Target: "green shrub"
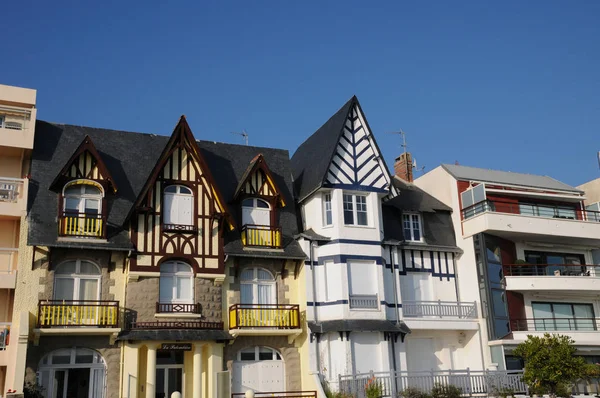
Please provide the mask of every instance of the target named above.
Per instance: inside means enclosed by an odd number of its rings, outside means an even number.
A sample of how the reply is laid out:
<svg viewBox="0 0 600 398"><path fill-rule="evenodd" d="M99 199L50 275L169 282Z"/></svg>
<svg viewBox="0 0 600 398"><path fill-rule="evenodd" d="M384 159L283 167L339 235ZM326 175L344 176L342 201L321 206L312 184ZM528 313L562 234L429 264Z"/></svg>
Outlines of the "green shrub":
<svg viewBox="0 0 600 398"><path fill-rule="evenodd" d="M436 383L432 389L431 394L431 398L460 398L462 394L462 390L460 388L453 385L447 385Z"/></svg>
<svg viewBox="0 0 600 398"><path fill-rule="evenodd" d="M407 387L407 388L400 392L398 395L403 398L431 398L431 395L416 388L412 387Z"/></svg>
<svg viewBox="0 0 600 398"><path fill-rule="evenodd" d="M377 379L373 376L368 380L366 385L365 388L366 397L369 398L380 398L383 394L383 386L381 382L377 381Z"/></svg>
<svg viewBox="0 0 600 398"><path fill-rule="evenodd" d="M514 398L515 394L514 390L508 387L503 386L497 387L499 386L493 386L492 388L491 395L492 397L501 398Z"/></svg>
<svg viewBox="0 0 600 398"><path fill-rule="evenodd" d="M345 392L336 391L332 391L327 381L323 380L322 383L321 383L325 394L327 398L353 398L352 395L344 393Z"/></svg>

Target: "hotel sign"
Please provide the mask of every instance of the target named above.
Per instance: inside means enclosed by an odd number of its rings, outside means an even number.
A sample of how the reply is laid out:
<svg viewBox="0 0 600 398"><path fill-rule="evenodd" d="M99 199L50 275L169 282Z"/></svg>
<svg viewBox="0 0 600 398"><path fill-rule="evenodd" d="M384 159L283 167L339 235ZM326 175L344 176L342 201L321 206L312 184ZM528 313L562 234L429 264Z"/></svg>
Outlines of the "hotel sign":
<svg viewBox="0 0 600 398"><path fill-rule="evenodd" d="M191 351L192 349L192 344L190 343L163 343L161 347L162 350L179 351Z"/></svg>

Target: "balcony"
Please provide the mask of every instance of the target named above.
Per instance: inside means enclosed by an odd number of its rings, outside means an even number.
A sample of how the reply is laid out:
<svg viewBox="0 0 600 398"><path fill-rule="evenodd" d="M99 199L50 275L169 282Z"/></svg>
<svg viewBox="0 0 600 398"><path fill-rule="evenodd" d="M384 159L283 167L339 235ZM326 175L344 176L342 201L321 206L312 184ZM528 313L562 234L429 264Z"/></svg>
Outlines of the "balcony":
<svg viewBox="0 0 600 398"><path fill-rule="evenodd" d="M563 318L542 318L510 319L510 325L515 345L526 340L528 335L541 336L545 333L558 333L562 335L566 335L574 339L576 345L596 345L600 337L598 330L598 320L594 318Z"/></svg>
<svg viewBox="0 0 600 398"><path fill-rule="evenodd" d="M459 330L477 330L477 306L475 302L432 301L402 301L402 312L405 323L412 329Z"/></svg>
<svg viewBox="0 0 600 398"><path fill-rule="evenodd" d="M18 248L0 248L0 289L14 289L16 286L17 264L18 260Z"/></svg>
<svg viewBox="0 0 600 398"><path fill-rule="evenodd" d="M26 197L27 185L24 179L19 179L3 177L0 177L0 216L7 216L13 218L20 218L22 213L26 208Z"/></svg>
<svg viewBox="0 0 600 398"><path fill-rule="evenodd" d="M261 248L269 248L280 249L282 241L281 236L281 227L273 227L261 225L243 225L241 232L241 239L244 247Z"/></svg>
<svg viewBox="0 0 600 398"><path fill-rule="evenodd" d="M0 351L2 351L6 350L10 340L10 333L11 323L1 322L0 323Z"/></svg>
<svg viewBox="0 0 600 398"><path fill-rule="evenodd" d="M59 235L65 237L88 238L105 238L106 234L105 227L105 218L99 214L91 214L67 212L69 213L63 213L59 218Z"/></svg>
<svg viewBox="0 0 600 398"><path fill-rule="evenodd" d="M524 203L513 203L485 200L462 210L462 225L464 237L469 237L482 232L487 232L511 240L537 241L548 243L583 245L600 245L600 212L576 209L575 207L536 205Z"/></svg>
<svg viewBox="0 0 600 398"><path fill-rule="evenodd" d="M366 295L351 294L349 297L349 305L350 309L375 309L375 310L379 309L379 303L377 294L370 295Z"/></svg>
<svg viewBox="0 0 600 398"><path fill-rule="evenodd" d="M156 302L156 311L155 318L201 318L202 308L200 303L191 304L177 303L162 303Z"/></svg>
<svg viewBox="0 0 600 398"><path fill-rule="evenodd" d="M207 330L223 330L223 322L190 321L157 321L155 322L132 322L130 326L130 330L148 330L171 329L184 329Z"/></svg>
<svg viewBox="0 0 600 398"><path fill-rule="evenodd" d="M299 305L259 304L261 305L247 304L235 304L230 307L229 314L229 326L230 332L233 336L242 335L287 335L290 342L302 331L301 327Z"/></svg>
<svg viewBox="0 0 600 398"><path fill-rule="evenodd" d="M503 266L506 290L511 291L532 292L530 291L567 292L575 292L580 295L596 295L600 288L600 266L596 265L560 264L508 264Z"/></svg>
<svg viewBox="0 0 600 398"><path fill-rule="evenodd" d="M3 121L0 125L0 146L19 148L33 149L34 134L35 116L36 112L35 108L31 109L24 109L24 108L0 105L0 114L5 117Z"/></svg>

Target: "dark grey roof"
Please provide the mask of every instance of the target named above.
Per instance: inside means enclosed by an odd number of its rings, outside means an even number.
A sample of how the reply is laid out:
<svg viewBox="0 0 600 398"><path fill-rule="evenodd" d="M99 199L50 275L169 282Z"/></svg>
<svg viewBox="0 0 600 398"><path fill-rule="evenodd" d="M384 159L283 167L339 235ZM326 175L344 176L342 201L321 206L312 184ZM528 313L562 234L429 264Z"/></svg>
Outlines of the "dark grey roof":
<svg viewBox="0 0 600 398"><path fill-rule="evenodd" d="M584 192L548 176L544 176L495 170L448 164L442 164L442 167L455 178L459 180L470 180L493 183L514 185L518 186L554 190L564 191L576 193L582 193Z"/></svg>
<svg viewBox="0 0 600 398"><path fill-rule="evenodd" d="M428 212L443 211L452 211L452 208L446 205L434 197L413 184L396 177L394 177L392 181L393 185L398 188L399 194L395 197L387 201L386 204L396 207L401 210L410 211Z"/></svg>
<svg viewBox="0 0 600 398"><path fill-rule="evenodd" d="M127 231L123 227L123 223L170 137L78 126L53 124L37 120L32 162L28 209L30 218L29 245L128 250L132 247ZM87 134L89 135L119 188L115 195L107 194L108 225L107 234L108 243L72 242L59 241L57 223L58 193L49 190L49 186ZM225 234L225 252L229 254L242 254L250 252L242 248L240 241L241 208L232 202L237 184L253 158L261 152L287 205L279 213L279 224L282 228L284 249L275 252L259 251L262 257L273 255L284 258L305 258L300 246L292 237L298 233L297 220L293 198L289 153L285 150L201 141L197 141L203 156L236 224L236 229Z"/></svg>
<svg viewBox="0 0 600 398"><path fill-rule="evenodd" d="M337 112L314 133L298 147L291 159L291 165L293 173L295 193L300 202L322 186L333 155L343 129L347 116L352 107L357 101L356 95L349 99Z"/></svg>
<svg viewBox="0 0 600 398"><path fill-rule="evenodd" d="M124 331L119 335L118 340L136 340L157 341L161 340L168 341L222 341L231 340L232 336L227 331L221 330L207 330L185 329L163 329L159 330L128 330Z"/></svg>
<svg viewBox="0 0 600 398"><path fill-rule="evenodd" d="M307 230L303 232L302 232L295 236L297 238L304 238L308 240L319 241L329 241L332 239L331 238L321 235L317 233L311 228Z"/></svg>
<svg viewBox="0 0 600 398"><path fill-rule="evenodd" d="M386 320L330 320L317 323L313 321L308 322L309 329L314 333L341 332L350 332L354 331L369 332L392 332L406 334L411 333L410 328L403 322L396 323Z"/></svg>

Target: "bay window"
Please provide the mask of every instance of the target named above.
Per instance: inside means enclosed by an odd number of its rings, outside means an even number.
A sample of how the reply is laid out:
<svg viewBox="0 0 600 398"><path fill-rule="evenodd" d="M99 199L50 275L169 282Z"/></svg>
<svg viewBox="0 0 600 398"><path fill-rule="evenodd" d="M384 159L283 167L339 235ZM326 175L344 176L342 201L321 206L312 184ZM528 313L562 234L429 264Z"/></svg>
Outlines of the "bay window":
<svg viewBox="0 0 600 398"><path fill-rule="evenodd" d="M344 223L347 225L357 225L366 226L368 225L367 206L367 197L363 195L343 194Z"/></svg>

